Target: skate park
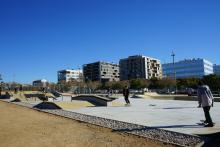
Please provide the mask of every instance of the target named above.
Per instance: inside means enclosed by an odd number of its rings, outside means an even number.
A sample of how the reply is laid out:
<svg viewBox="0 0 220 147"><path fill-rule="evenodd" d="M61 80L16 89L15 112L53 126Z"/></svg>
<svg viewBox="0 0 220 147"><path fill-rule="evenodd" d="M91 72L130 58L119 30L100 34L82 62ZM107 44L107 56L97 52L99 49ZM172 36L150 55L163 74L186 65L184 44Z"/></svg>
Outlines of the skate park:
<svg viewBox="0 0 220 147"><path fill-rule="evenodd" d="M197 108L198 103L195 97L190 97L187 101L187 96L179 95L180 96L171 95L163 97L162 95L156 97L147 95L132 95L129 97L131 104L126 106L124 98L121 94L115 95L84 94L77 95L62 93L56 96L51 93L27 92L29 93L23 92L24 93L10 94L11 97L2 101L4 101L38 110L44 112L53 114L69 118L69 114L71 119L77 120L73 115L80 115L80 118L87 117L96 118L96 123L85 121L87 123L98 125L100 121L106 120L116 122L112 124L125 123L127 127L121 130L116 128L115 131L123 132L132 134L136 129L137 125L141 128L138 134L148 134L145 137L173 144L187 146L187 144L195 145L204 144L204 137L206 138L211 135L219 134L220 130L220 107L219 98L216 98L216 101L210 112L215 126L210 128L204 127L203 121L205 117L202 108ZM150 134L149 129L157 130L153 134L163 139L152 138ZM165 132L161 134L160 130ZM180 136L185 135L185 138ZM176 135L176 138L171 137ZM130 127L133 129L126 129ZM191 138L186 141L188 137ZM109 127L105 125L103 127ZM130 126L134 125L133 128ZM79 121L84 121L84 119ZM110 128L114 130L114 128Z"/></svg>
<svg viewBox="0 0 220 147"><path fill-rule="evenodd" d="M65 94L55 98L50 97L48 102L52 103L61 109L68 111L94 116L116 120L126 122L157 128L186 134L197 135L203 135L212 134L220 132L220 102L215 102L214 106L210 111L213 121L216 125L212 128L205 128L202 123L202 120L204 120L204 114L202 108L197 108L199 102L195 101L165 99L156 99L149 96L135 96L130 98L131 104L130 106L126 106L123 96L119 95L114 98L109 98L101 96L93 95L69 95ZM38 98L28 98L22 99L22 102L30 104L34 106L43 102ZM10 99L13 99L20 95L16 95ZM216 101L220 100L216 97Z"/></svg>

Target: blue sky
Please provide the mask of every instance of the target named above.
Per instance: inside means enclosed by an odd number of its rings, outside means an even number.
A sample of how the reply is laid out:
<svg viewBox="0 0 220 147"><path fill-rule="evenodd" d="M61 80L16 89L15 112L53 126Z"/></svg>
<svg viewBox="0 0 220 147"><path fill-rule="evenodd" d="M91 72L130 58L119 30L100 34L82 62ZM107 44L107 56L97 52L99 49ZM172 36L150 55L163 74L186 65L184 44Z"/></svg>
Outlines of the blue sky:
<svg viewBox="0 0 220 147"><path fill-rule="evenodd" d="M118 62L120 58L124 58L130 55L141 54L157 58L163 63L172 61L171 55L172 49L176 54L176 60L196 57L205 58L217 64L220 64L219 49L220 51L220 2L217 0L0 0L0 48L1 54L0 71L3 75L4 81L9 82L14 81L25 83L31 83L32 80L45 78L56 83L58 70L68 68L77 68L81 65L99 60L113 62Z"/></svg>

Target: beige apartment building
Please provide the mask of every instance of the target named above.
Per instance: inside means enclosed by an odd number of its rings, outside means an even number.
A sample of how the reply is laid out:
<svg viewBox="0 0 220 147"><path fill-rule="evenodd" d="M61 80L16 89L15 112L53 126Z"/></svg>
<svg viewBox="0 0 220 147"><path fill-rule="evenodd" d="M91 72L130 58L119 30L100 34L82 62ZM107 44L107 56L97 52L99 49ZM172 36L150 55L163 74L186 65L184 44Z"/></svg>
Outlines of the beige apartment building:
<svg viewBox="0 0 220 147"><path fill-rule="evenodd" d="M139 78L150 79L155 77L156 78L162 78L162 68L160 60L153 58L141 55L137 55L133 56L129 56L128 58L122 59L121 59L119 63L120 69L120 80L126 80Z"/></svg>
<svg viewBox="0 0 220 147"><path fill-rule="evenodd" d="M92 63L83 65L83 74L86 81L90 80L93 81L107 82L110 81L119 81L119 65L117 64L106 62L105 62L100 61Z"/></svg>

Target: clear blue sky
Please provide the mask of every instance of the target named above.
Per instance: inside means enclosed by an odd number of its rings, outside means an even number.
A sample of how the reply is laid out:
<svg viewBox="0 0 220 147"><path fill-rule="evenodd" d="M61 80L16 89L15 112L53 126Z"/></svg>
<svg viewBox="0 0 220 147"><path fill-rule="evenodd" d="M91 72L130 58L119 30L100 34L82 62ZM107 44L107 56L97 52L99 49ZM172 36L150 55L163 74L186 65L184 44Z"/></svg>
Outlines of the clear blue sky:
<svg viewBox="0 0 220 147"><path fill-rule="evenodd" d="M32 80L44 78L57 82L57 70L68 68L77 68L81 65L99 60L113 62L118 62L120 58L124 58L130 55L141 54L153 57L160 59L162 63L172 61L170 56L172 49L176 54L176 60L196 57L205 58L220 65L220 2L217 0L120 0L0 0L0 60L0 72L7 83L13 80L24 83L31 83Z"/></svg>

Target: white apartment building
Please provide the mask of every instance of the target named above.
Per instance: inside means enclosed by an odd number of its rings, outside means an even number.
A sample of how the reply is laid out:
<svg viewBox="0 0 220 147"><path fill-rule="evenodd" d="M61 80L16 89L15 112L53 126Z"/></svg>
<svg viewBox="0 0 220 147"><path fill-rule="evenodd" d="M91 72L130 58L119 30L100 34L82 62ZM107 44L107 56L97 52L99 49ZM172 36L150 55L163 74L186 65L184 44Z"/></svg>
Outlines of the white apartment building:
<svg viewBox="0 0 220 147"><path fill-rule="evenodd" d="M66 70L62 70L58 71L58 82L64 81L65 82L69 82L71 79L80 80L80 78L82 75L82 70L78 70L68 69L64 69Z"/></svg>

